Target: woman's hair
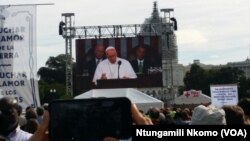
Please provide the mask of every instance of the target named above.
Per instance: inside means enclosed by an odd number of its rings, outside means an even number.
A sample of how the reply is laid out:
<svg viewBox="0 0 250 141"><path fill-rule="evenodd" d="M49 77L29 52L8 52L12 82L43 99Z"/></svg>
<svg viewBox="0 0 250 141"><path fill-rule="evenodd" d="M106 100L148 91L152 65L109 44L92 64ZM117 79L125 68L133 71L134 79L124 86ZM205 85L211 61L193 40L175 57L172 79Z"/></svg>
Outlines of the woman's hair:
<svg viewBox="0 0 250 141"><path fill-rule="evenodd" d="M24 130L29 133L34 134L37 129L38 129L39 125L38 121L36 120L38 119L29 119L28 121L27 119L27 124L25 125Z"/></svg>

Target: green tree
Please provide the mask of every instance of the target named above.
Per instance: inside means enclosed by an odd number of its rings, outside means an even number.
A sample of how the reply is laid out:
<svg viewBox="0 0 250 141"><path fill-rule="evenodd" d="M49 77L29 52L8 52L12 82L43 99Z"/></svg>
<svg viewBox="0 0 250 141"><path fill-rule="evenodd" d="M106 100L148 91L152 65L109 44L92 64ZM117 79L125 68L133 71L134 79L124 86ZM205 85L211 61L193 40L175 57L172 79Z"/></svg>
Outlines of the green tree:
<svg viewBox="0 0 250 141"><path fill-rule="evenodd" d="M206 82L206 71L198 65L197 64L193 64L191 67L190 71L187 72L184 78L185 89L188 90L194 89L197 90L202 90L203 93L206 89L205 88L207 87Z"/></svg>
<svg viewBox="0 0 250 141"><path fill-rule="evenodd" d="M65 79L66 69L65 71L66 65L67 55L63 54L61 54L55 57L48 57L50 58L46 61L46 65L45 67L41 67L38 71L38 75L40 76L40 80L42 80L50 84L51 83L56 83L54 82L65 84L66 80Z"/></svg>
<svg viewBox="0 0 250 141"><path fill-rule="evenodd" d="M210 85L227 84L237 84L238 86L238 90L239 98L250 96L250 80L245 78L244 72L236 68L226 67L224 67L220 69L215 69L205 70L196 64L192 64L190 71L187 72L184 79L185 89L186 90L194 89L198 90L202 90L202 92L208 95L210 95Z"/></svg>
<svg viewBox="0 0 250 141"><path fill-rule="evenodd" d="M217 71L214 75L215 75L214 78L213 83L218 84L234 84L238 83L239 79L243 77L245 77L244 72L236 68L228 67L224 67L218 70Z"/></svg>
<svg viewBox="0 0 250 141"><path fill-rule="evenodd" d="M239 87L238 91L239 95L239 99L246 97L250 97L250 86L249 88L250 84L250 78L246 79L245 77L241 77L239 80L238 85L239 86L238 89Z"/></svg>
<svg viewBox="0 0 250 141"><path fill-rule="evenodd" d="M49 103L53 100L57 99L61 99L66 95L65 90L65 85L58 83L53 83L49 84L43 81L39 81L39 90L41 103Z"/></svg>
<svg viewBox="0 0 250 141"><path fill-rule="evenodd" d="M182 95L185 90L185 86L179 86L178 89L178 93L177 97Z"/></svg>
<svg viewBox="0 0 250 141"><path fill-rule="evenodd" d="M64 54L61 54L55 57L49 57L47 61L46 60L46 65L45 67L41 67L38 71L38 76L40 77L39 84L39 91L40 95L41 103L46 103L50 102L55 99L58 99L67 97L66 94L66 86L65 88L66 80L66 62L69 56L68 56ZM75 63L73 63L73 72L75 72ZM56 92L51 92L51 90L54 90L55 88Z"/></svg>

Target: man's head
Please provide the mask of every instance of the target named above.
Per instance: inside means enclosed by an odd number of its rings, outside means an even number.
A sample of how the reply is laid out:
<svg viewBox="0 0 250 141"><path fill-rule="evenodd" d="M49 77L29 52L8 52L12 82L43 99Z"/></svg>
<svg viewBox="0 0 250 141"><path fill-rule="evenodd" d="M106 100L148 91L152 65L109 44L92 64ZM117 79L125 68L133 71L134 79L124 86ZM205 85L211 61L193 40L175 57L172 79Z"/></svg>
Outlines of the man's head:
<svg viewBox="0 0 250 141"><path fill-rule="evenodd" d="M239 105L244 111L245 115L250 117L250 98L245 98L241 99L238 103L238 107Z"/></svg>
<svg viewBox="0 0 250 141"><path fill-rule="evenodd" d="M211 105L207 107L203 105L198 105L200 106L195 107L192 115L190 124L193 125L225 125L226 123L225 115L225 111L221 108L217 108Z"/></svg>
<svg viewBox="0 0 250 141"><path fill-rule="evenodd" d="M96 45L95 48L94 53L96 58L98 59L102 59L104 57L104 53L105 49L103 45Z"/></svg>
<svg viewBox="0 0 250 141"><path fill-rule="evenodd" d="M137 59L142 60L144 59L145 53L145 48L142 46L138 46L136 49L136 55Z"/></svg>
<svg viewBox="0 0 250 141"><path fill-rule="evenodd" d="M0 99L0 123L1 127L0 130L0 134L5 135L7 135L14 130L15 130L18 125L18 111L17 113L18 107L17 100L11 97L4 97Z"/></svg>
<svg viewBox="0 0 250 141"><path fill-rule="evenodd" d="M117 58L117 53L115 48L111 46L110 46L105 50L106 54L106 55L110 63L114 64L116 62Z"/></svg>
<svg viewBox="0 0 250 141"><path fill-rule="evenodd" d="M28 120L33 118L36 119L37 119L38 115L37 114L33 108L32 108L28 110L27 110L25 114L25 118Z"/></svg>
<svg viewBox="0 0 250 141"><path fill-rule="evenodd" d="M36 111L38 116L42 116L44 112L44 109L41 107L37 107Z"/></svg>
<svg viewBox="0 0 250 141"><path fill-rule="evenodd" d="M245 123L245 117L244 112L242 108L236 105L229 105L227 106L223 106L222 108L224 109L225 113L226 121L227 125L244 125Z"/></svg>

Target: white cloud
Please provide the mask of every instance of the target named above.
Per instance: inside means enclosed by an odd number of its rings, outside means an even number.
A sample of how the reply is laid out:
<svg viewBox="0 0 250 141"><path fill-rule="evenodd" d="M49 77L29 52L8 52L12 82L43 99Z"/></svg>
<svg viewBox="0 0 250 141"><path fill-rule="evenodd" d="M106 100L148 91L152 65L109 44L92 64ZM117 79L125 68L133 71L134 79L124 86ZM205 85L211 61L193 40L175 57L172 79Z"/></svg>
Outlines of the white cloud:
<svg viewBox="0 0 250 141"><path fill-rule="evenodd" d="M202 32L195 29L185 29L181 30L175 33L177 33L178 40L178 44L192 44L197 45L206 43L208 40Z"/></svg>
<svg viewBox="0 0 250 141"><path fill-rule="evenodd" d="M38 46L37 49L37 67L38 69L43 66L44 66L46 61L47 61L50 56L56 56L60 54L64 54L65 52L65 48L64 46L66 45L62 44L52 44L54 45Z"/></svg>
<svg viewBox="0 0 250 141"><path fill-rule="evenodd" d="M217 59L221 57L218 55L211 55L210 58L215 59Z"/></svg>
<svg viewBox="0 0 250 141"><path fill-rule="evenodd" d="M200 59L204 62L209 63L223 62L244 59L248 54L248 48L250 41L250 20L249 16L250 10L250 0L190 0L186 1L180 0L174 0L170 1L162 0L158 0L158 5L159 9L164 8L174 8L174 15L177 19L179 31L176 31L180 62L192 62L193 59ZM150 16L152 9L154 0L71 0L73 1L65 0L1 0L0 5L32 3L55 3L55 5L47 6L38 6L37 19L37 28L38 60L38 64L44 65L49 56L54 56L64 52L65 50L64 39L58 35L58 25L61 19L61 13L74 12L75 14L75 25L80 26L102 25L123 24L138 24L143 23L144 19ZM75 55L74 49L73 45L73 55ZM215 58L217 54L219 58Z"/></svg>

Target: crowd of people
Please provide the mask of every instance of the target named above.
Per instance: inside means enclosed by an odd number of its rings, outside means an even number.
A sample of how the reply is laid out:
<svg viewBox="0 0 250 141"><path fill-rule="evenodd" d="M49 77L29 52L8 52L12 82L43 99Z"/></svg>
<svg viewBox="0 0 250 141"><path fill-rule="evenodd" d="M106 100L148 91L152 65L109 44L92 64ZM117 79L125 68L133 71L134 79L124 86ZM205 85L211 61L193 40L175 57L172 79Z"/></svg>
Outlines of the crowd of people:
<svg viewBox="0 0 250 141"><path fill-rule="evenodd" d="M145 116L150 118L154 125L160 124L177 125L250 125L250 98L242 98L238 103L238 105L226 105L222 107L219 108L212 105L204 106L206 105L200 105L192 109L190 108L164 108L160 109L158 108L154 108L150 109L146 114L142 112Z"/></svg>
<svg viewBox="0 0 250 141"><path fill-rule="evenodd" d="M138 109L135 104L132 104L131 109L132 117L134 124L139 125L160 125L158 124L167 125L250 125L250 98L244 98L239 101L237 105L230 105L219 108L211 105L207 106L203 105L200 105L192 109L188 108L180 109L182 108L171 108L167 107L162 109L154 108L149 109L146 113L144 113ZM15 99L10 97L5 97L0 99L0 141L44 141L48 140L49 114L47 110L47 106L43 107L39 107L35 109L30 107L26 107L24 114L22 114L22 110Z"/></svg>

